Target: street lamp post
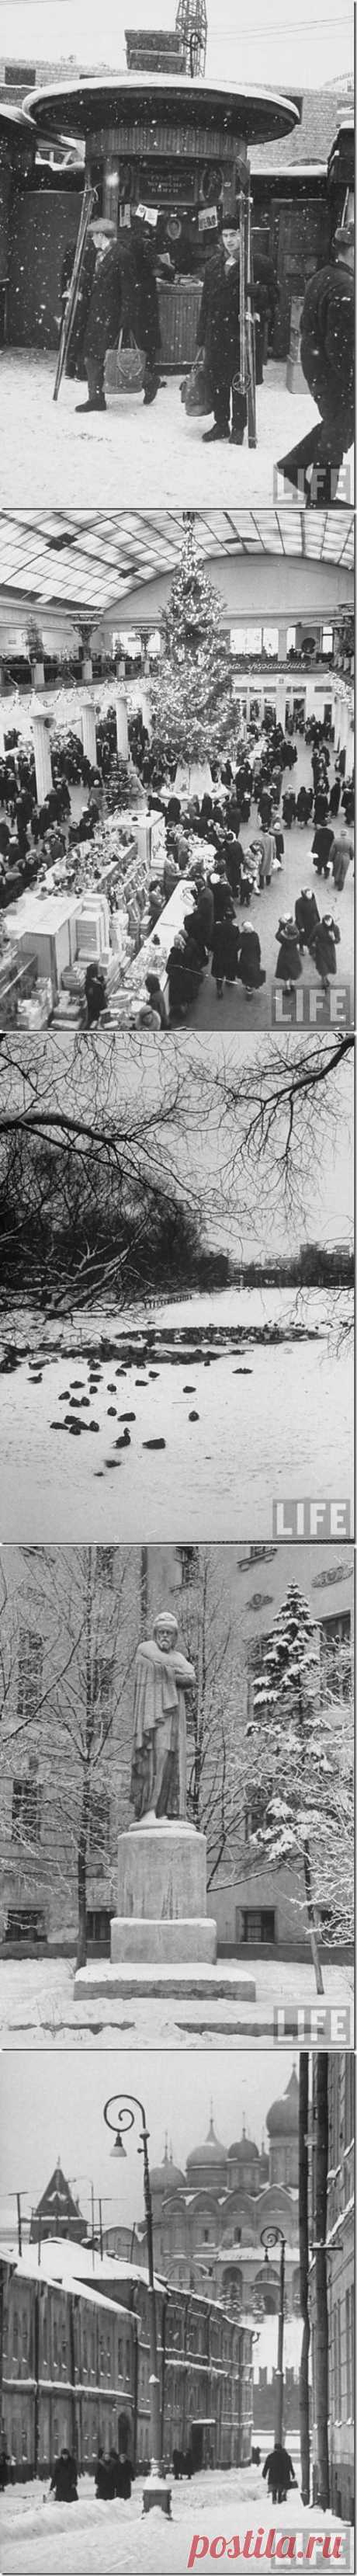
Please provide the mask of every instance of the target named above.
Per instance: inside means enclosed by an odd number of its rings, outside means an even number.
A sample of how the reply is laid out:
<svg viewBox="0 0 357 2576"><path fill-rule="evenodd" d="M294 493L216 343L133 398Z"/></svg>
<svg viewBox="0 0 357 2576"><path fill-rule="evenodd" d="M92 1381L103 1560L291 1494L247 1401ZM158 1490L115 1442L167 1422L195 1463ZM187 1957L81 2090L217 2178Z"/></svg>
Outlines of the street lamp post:
<svg viewBox="0 0 357 2576"><path fill-rule="evenodd" d="M284 2352L285 2292L285 2238L282 2230L278 2227L272 2228L266 2227L261 2232L261 2242L264 2246L265 2260L268 2265L270 2251L280 2243L279 2311L278 2320L278 2351L276 2380L275 2441L281 2445L283 2438L283 2412L284 2390L283 2362Z"/></svg>
<svg viewBox="0 0 357 2576"><path fill-rule="evenodd" d="M135 2113L139 2112L141 2123L141 2144L137 2151L143 2155L144 2173L144 2197L148 2259L149 2299L150 2377L149 2383L150 2411L151 2462L149 2477L143 2483L143 2508L145 2513L157 2505L169 2516L171 2512L171 2491L162 2472L162 2452L160 2386L158 2363L156 2303L154 2275L152 2213L148 2152L149 2135L143 2106L137 2097L118 2095L109 2099L104 2108L104 2118L108 2127L115 2130L115 2146L113 2153L125 2155L123 2136L135 2126ZM115 2119L109 2115L115 2111Z"/></svg>

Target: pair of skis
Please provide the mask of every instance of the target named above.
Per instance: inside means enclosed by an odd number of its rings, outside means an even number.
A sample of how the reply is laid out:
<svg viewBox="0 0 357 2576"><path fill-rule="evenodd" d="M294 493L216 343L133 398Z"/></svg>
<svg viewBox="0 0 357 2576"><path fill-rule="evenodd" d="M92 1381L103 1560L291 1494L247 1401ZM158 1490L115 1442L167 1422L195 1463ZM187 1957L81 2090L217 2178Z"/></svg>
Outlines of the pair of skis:
<svg viewBox="0 0 357 2576"><path fill-rule="evenodd" d="M54 387L53 398L56 402L65 368L79 294L84 253L94 204L94 192L89 182L86 181L82 202L71 280L65 306L62 323Z"/></svg>

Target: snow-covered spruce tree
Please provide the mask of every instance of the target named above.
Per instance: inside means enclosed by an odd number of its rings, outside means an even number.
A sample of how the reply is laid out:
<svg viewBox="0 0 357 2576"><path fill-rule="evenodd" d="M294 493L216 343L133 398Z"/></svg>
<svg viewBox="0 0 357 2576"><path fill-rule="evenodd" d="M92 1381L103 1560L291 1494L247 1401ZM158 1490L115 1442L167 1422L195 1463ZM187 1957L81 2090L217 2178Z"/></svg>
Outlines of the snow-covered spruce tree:
<svg viewBox="0 0 357 2576"><path fill-rule="evenodd" d="M154 735L173 761L203 761L227 752L235 742L239 728L229 635L224 629L220 597L199 563L192 522L189 518L185 531L182 554L172 585L163 621L164 649L150 691Z"/></svg>
<svg viewBox="0 0 357 2576"><path fill-rule="evenodd" d="M321 1689L318 1631L297 1585L292 1583L266 1643L262 1665L255 1681L253 1713L246 1732L249 1742L248 1770L244 1781L251 1856L260 1852L276 1871L289 1864L301 1866L317 1992L323 1992L316 1893L321 1877L322 1849L329 1863L331 1901L333 1906L334 1855L338 1812L338 1767L332 1725ZM258 1800L259 1816L254 1826Z"/></svg>

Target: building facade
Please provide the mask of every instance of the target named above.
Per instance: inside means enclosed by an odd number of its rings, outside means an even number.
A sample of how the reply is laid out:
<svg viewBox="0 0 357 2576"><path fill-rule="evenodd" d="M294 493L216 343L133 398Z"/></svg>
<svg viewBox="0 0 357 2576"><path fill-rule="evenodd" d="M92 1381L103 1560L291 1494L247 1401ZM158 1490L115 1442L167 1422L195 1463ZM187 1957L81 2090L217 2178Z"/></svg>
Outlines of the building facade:
<svg viewBox="0 0 357 2576"><path fill-rule="evenodd" d="M112 2445L126 2449L138 2474L150 2466L150 2370L149 2287L144 2266L115 2258L108 2249L101 2255L58 2236L41 2245L40 2258L30 2244L19 2257L4 2250L0 2259L2 2338L2 2432L16 2477L46 2476L64 2442L74 2451L79 2470L93 2471L99 2443L107 2455ZM156 2278L156 2302L163 2456L169 2467L175 2448L189 2454L193 2467L238 2465L250 2460L253 2417L252 2378L253 2323L249 2315L235 2316L225 2298L208 2298L204 2291L188 2295Z"/></svg>
<svg viewBox="0 0 357 2576"><path fill-rule="evenodd" d="M253 1706L254 1688L270 1629L297 1571L294 1546L270 1544L180 1547L6 1550L7 1596L1 1616L6 1692L3 1718L1 1938L8 1952L22 1946L74 1950L76 1935L78 1837L83 1789L81 1750L88 1683L87 1641L96 1748L102 1730L103 1750L93 1770L88 1839L87 1926L89 1948L109 1950L111 1916L115 1911L118 1832L131 1821L130 1788L135 1650L141 1635L150 1634L156 1610L166 1605L177 1614L180 1644L194 1664L198 1682L187 1712L187 1784L189 1812L207 1834L208 1909L216 1919L220 1952L306 1956L308 1932L297 1871L276 1868L253 1853L243 1795L230 1801L223 1850L219 1852L209 1793L212 1762L219 1768L227 1751L232 1766ZM350 1550L316 1543L299 1547L299 1584L315 1621L323 1698L328 1702L339 1765L347 1759L353 1583Z"/></svg>
<svg viewBox="0 0 357 2576"><path fill-rule="evenodd" d="M354 2266L354 2146L355 2070L353 2053L330 2053L328 2065L327 2111L328 2130L327 2149L326 2281L328 2321L328 2431L331 2510L348 2521L354 2520L354 2475L355 2453L354 2412L354 2328L355 2306ZM314 2490L316 2495L318 2466L317 2419L316 2259L313 2251L310 2272L310 2299L312 2323L312 2434L314 2469ZM316 2065L313 2083L312 2168L311 2186L312 2216L314 2221L314 2111L316 2107ZM313 2223L311 2232L313 2244L316 2231Z"/></svg>

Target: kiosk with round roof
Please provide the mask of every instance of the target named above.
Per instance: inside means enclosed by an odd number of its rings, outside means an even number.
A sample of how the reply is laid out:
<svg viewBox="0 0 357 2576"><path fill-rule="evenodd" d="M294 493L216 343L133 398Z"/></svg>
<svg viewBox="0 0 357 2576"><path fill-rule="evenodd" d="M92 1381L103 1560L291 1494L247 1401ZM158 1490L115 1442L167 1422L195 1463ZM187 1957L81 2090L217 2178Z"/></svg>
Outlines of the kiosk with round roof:
<svg viewBox="0 0 357 2576"><path fill-rule="evenodd" d="M138 206L146 215L158 255L170 264L168 277L161 280L160 313L163 362L173 370L191 361L195 347L201 283L207 255L219 223L236 221L237 168L247 163L248 146L290 133L299 121L297 105L287 97L264 89L213 84L204 78L150 72L79 79L30 92L25 102L39 136L49 141L85 141L86 178L96 193L97 212L128 228Z"/></svg>

